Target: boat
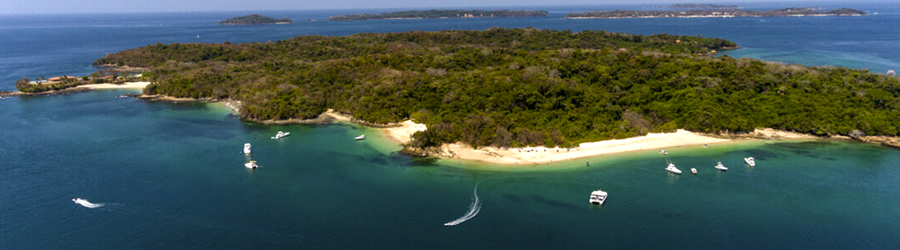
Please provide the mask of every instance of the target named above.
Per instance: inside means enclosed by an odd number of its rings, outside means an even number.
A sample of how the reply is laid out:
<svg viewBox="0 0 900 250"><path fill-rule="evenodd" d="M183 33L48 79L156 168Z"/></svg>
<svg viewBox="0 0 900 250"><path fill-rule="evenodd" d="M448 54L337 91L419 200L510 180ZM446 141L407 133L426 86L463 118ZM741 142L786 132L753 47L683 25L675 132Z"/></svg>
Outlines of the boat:
<svg viewBox="0 0 900 250"><path fill-rule="evenodd" d="M660 154L666 155L669 153L665 150L661 150L657 152Z"/></svg>
<svg viewBox="0 0 900 250"><path fill-rule="evenodd" d="M365 135L361 135L354 138L356 140L363 140L367 139L365 137Z"/></svg>
<svg viewBox="0 0 900 250"><path fill-rule="evenodd" d="M755 163L755 159L752 157L746 157L748 158L744 158L745 162L750 166L751 166L751 167L756 165Z"/></svg>
<svg viewBox="0 0 900 250"><path fill-rule="evenodd" d="M697 169L695 168L691 168L691 173L695 175L698 173Z"/></svg>
<svg viewBox="0 0 900 250"><path fill-rule="evenodd" d="M246 154L250 154L251 152L251 144L249 143L245 143L244 145L243 152Z"/></svg>
<svg viewBox="0 0 900 250"><path fill-rule="evenodd" d="M604 204L605 201L608 196L608 193L604 191L600 190L592 191L589 201L592 204L596 204L600 205Z"/></svg>
<svg viewBox="0 0 900 250"><path fill-rule="evenodd" d="M726 171L729 169L723 165L722 162L719 161L715 167L717 169L722 171Z"/></svg>
<svg viewBox="0 0 900 250"><path fill-rule="evenodd" d="M256 164L256 161L252 161L252 160L244 164L245 167L249 169L255 169L260 167Z"/></svg>
<svg viewBox="0 0 900 250"><path fill-rule="evenodd" d="M91 208L96 208L104 206L104 204L100 203L92 203L85 199L77 198L77 197L72 199L74 203L78 204L84 207Z"/></svg>
<svg viewBox="0 0 900 250"><path fill-rule="evenodd" d="M667 171L676 174L680 174L683 172L677 168L676 167L673 163L669 163L667 167L664 169Z"/></svg>
<svg viewBox="0 0 900 250"><path fill-rule="evenodd" d="M290 132L288 132L278 131L275 136L272 136L271 139L280 139L290 135Z"/></svg>

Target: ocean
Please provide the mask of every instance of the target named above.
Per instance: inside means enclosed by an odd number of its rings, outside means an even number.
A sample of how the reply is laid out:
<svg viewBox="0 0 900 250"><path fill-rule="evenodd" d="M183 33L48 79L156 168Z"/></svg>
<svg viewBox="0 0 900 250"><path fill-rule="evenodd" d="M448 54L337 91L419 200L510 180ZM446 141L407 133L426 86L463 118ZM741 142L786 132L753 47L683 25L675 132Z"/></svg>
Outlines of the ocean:
<svg viewBox="0 0 900 250"><path fill-rule="evenodd" d="M351 124L269 126L243 122L220 104L149 102L115 96L134 90L100 90L67 95L0 98L0 249L588 249L893 249L900 244L900 150L875 145L841 141L798 140L788 141L754 141L668 149L668 158L687 173L679 176L664 172L666 159L652 150L517 168L451 161L414 159L397 153L400 147L375 130ZM827 3L820 7L851 7L879 14L862 17L801 17L766 18L563 20L566 12L600 9L650 8L650 5L533 7L552 11L547 18L439 20L387 20L329 23L326 16L362 12L354 10L260 12L269 16L293 18L294 24L262 26L217 26L219 20L248 13L219 12L197 13L80 14L0 16L0 90L12 90L14 81L22 77L83 75L96 71L89 63L105 54L155 43L264 42L311 34L332 36L368 32L400 32L413 30L486 29L492 27L532 27L544 29L597 30L644 34L664 33L728 38L744 48L726 54L815 66L830 65L869 69L877 73L900 68L900 7L885 4ZM600 188L611 194L604 206L588 205L589 193ZM756 8L805 6L810 3L749 4ZM256 160L262 168L249 171L242 166L248 160ZM268 139L279 130L292 133L281 141ZM244 143L253 143L253 152L249 157L240 152ZM746 166L741 159L750 155L758 159L755 167ZM726 173L712 169L718 160L730 168ZM76 197L88 200L94 209L74 203ZM352 139L362 133L369 138L363 142ZM687 168L699 168L699 175L689 175Z"/></svg>

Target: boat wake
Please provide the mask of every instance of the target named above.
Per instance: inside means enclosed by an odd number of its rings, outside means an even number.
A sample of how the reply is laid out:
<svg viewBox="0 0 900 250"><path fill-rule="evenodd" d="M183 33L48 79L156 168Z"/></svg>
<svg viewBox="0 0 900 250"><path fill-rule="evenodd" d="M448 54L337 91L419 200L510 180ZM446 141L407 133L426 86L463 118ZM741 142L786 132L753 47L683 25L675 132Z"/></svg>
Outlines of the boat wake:
<svg viewBox="0 0 900 250"><path fill-rule="evenodd" d="M480 210L482 205L479 197L477 193L478 187L483 180L477 182L473 193L474 198L473 203L470 204L469 209L464 215L450 222L444 223L444 226L454 226L462 223L474 217L478 214Z"/></svg>
<svg viewBox="0 0 900 250"><path fill-rule="evenodd" d="M73 199L72 199L75 203L87 208L92 208L90 209L102 207L106 204L100 203L92 203L87 200L79 198L75 198Z"/></svg>

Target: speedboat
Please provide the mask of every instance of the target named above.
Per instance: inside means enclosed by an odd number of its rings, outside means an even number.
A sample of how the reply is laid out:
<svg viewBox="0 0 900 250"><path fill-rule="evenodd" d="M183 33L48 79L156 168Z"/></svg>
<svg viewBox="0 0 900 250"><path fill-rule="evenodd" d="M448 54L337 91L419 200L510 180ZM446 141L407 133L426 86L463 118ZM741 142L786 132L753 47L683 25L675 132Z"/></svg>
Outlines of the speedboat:
<svg viewBox="0 0 900 250"><path fill-rule="evenodd" d="M755 163L755 159L752 157L746 157L748 158L744 158L745 162L750 166L751 166L751 167L756 165Z"/></svg>
<svg viewBox="0 0 900 250"><path fill-rule="evenodd" d="M723 165L722 162L719 161L715 167L717 169L722 171L726 171L729 169Z"/></svg>
<svg viewBox="0 0 900 250"><path fill-rule="evenodd" d="M602 205L605 201L608 196L608 193L604 191L600 190L592 191L589 201L592 204L597 204Z"/></svg>
<svg viewBox="0 0 900 250"><path fill-rule="evenodd" d="M250 154L251 152L251 144L249 143L245 143L244 145L243 152L246 154Z"/></svg>
<svg viewBox="0 0 900 250"><path fill-rule="evenodd" d="M683 172L677 168L676 167L673 163L669 163L667 167L664 169L667 171L676 174L680 174Z"/></svg>
<svg viewBox="0 0 900 250"><path fill-rule="evenodd" d="M260 167L256 164L256 161L252 161L252 160L244 164L245 167L249 169L255 169Z"/></svg>
<svg viewBox="0 0 900 250"><path fill-rule="evenodd" d="M367 139L365 137L365 135L361 135L354 138L356 140L363 140Z"/></svg>
<svg viewBox="0 0 900 250"><path fill-rule="evenodd" d="M77 197L72 199L74 203L78 204L84 207L91 208L96 208L104 206L104 204L100 203L92 203L85 199L77 198Z"/></svg>
<svg viewBox="0 0 900 250"><path fill-rule="evenodd" d="M691 173L695 175L698 173L697 169L695 168L691 168Z"/></svg>
<svg viewBox="0 0 900 250"><path fill-rule="evenodd" d="M276 135L270 138L273 139L280 139L285 137L291 134L288 132L278 131Z"/></svg>

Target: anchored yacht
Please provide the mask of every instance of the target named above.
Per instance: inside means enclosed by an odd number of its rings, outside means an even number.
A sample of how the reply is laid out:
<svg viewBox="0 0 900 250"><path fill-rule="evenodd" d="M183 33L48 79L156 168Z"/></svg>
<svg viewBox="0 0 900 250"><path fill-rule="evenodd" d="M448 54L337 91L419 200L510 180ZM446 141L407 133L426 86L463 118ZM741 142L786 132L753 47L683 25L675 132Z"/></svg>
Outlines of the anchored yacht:
<svg viewBox="0 0 900 250"><path fill-rule="evenodd" d="M729 169L723 165L722 162L719 161L715 167L717 169L722 171L726 171Z"/></svg>
<svg viewBox="0 0 900 250"><path fill-rule="evenodd" d="M250 154L251 152L251 144L249 143L245 143L244 145L243 152L246 154Z"/></svg>
<svg viewBox="0 0 900 250"><path fill-rule="evenodd" d="M600 190L596 190L591 193L590 199L590 203L602 205L605 201L608 196L608 193L604 191Z"/></svg>
<svg viewBox="0 0 900 250"><path fill-rule="evenodd" d="M664 169L667 171L676 174L680 174L683 172L677 168L676 167L673 163L669 163L667 167Z"/></svg>
<svg viewBox="0 0 900 250"><path fill-rule="evenodd" d="M273 139L280 139L290 135L290 132L288 132L278 131L276 135L270 138Z"/></svg>
<svg viewBox="0 0 900 250"><path fill-rule="evenodd" d="M755 159L752 157L746 157L748 158L744 158L745 162L750 166L751 166L751 167L756 165L755 163Z"/></svg>

